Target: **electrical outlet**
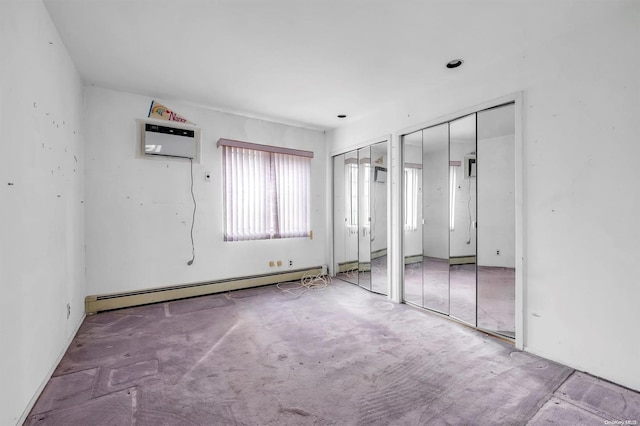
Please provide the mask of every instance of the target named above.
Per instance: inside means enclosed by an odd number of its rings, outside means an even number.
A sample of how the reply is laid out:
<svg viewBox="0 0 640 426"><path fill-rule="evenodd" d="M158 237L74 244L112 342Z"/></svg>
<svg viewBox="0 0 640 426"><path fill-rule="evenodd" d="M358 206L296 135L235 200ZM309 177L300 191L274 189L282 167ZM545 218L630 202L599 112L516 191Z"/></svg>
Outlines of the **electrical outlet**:
<svg viewBox="0 0 640 426"><path fill-rule="evenodd" d="M500 250L496 250L496 255L500 255Z"/></svg>
<svg viewBox="0 0 640 426"><path fill-rule="evenodd" d="M66 306L67 308L67 320L70 316L71 308L69 303L68 302Z"/></svg>
<svg viewBox="0 0 640 426"><path fill-rule="evenodd" d="M290 267L293 266L293 261L291 260L289 260L289 265Z"/></svg>

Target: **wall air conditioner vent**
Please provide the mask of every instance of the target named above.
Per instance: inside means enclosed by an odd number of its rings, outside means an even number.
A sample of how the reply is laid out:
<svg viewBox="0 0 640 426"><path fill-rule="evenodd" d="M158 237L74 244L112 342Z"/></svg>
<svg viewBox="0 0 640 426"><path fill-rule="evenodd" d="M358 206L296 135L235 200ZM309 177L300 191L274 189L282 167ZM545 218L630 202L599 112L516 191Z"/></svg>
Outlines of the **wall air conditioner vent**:
<svg viewBox="0 0 640 426"><path fill-rule="evenodd" d="M160 156L161 157L186 158L194 160L199 160L199 145L200 133L199 129L194 128L178 127L144 121L140 123L142 127L141 153L146 157Z"/></svg>

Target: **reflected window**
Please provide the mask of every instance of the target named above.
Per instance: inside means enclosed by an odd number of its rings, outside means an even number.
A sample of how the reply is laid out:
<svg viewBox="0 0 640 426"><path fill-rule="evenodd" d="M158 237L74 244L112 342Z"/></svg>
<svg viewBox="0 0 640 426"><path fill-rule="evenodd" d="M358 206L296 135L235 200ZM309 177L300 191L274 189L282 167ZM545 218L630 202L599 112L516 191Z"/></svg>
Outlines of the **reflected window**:
<svg viewBox="0 0 640 426"><path fill-rule="evenodd" d="M346 170L345 173L347 178L345 179L347 187L345 200L347 204L346 206L347 218L347 225L350 234L358 234L358 165L354 162L346 162L345 166Z"/></svg>
<svg viewBox="0 0 640 426"><path fill-rule="evenodd" d="M449 219L450 231L454 231L455 225L455 219L456 185L457 185L456 178L456 165L450 165L449 169L450 173L449 180L450 187L449 206Z"/></svg>
<svg viewBox="0 0 640 426"><path fill-rule="evenodd" d="M418 171L419 169L411 167L404 167L404 195L405 193L404 202L404 216L405 214L404 227L406 231L416 231L418 223L418 187L419 175Z"/></svg>
<svg viewBox="0 0 640 426"><path fill-rule="evenodd" d="M363 225L366 229L370 227L370 221L365 219L370 219L370 187L371 167L369 163L363 163L362 166L364 167L363 172L362 200L363 213L363 217L365 222Z"/></svg>

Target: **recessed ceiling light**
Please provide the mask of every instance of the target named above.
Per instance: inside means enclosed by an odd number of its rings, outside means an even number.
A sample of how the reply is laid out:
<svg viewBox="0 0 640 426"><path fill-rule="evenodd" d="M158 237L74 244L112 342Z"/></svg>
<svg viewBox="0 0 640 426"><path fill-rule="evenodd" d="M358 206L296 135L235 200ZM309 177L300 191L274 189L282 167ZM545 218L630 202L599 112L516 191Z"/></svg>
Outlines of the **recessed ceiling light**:
<svg viewBox="0 0 640 426"><path fill-rule="evenodd" d="M348 116L344 114L340 114L336 116L338 117L336 118L345 118Z"/></svg>
<svg viewBox="0 0 640 426"><path fill-rule="evenodd" d="M462 65L463 61L464 60L459 59L456 59L452 60L446 64L446 67L450 69L456 68Z"/></svg>

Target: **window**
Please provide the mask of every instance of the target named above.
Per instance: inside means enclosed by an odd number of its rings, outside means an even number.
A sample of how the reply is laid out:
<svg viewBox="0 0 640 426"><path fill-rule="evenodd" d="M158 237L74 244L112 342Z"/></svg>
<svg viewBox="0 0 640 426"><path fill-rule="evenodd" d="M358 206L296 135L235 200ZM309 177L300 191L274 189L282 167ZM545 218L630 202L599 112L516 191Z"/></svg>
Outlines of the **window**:
<svg viewBox="0 0 640 426"><path fill-rule="evenodd" d="M404 187L405 195L404 199L405 203L404 208L404 214L405 218L404 223L405 230L410 231L416 231L418 222L418 195L419 169L416 167L404 167Z"/></svg>
<svg viewBox="0 0 640 426"><path fill-rule="evenodd" d="M345 180L347 186L346 191L347 196L345 198L346 204L346 212L348 212L348 228L350 234L358 234L358 167L357 160L350 159L345 161L345 172L347 176Z"/></svg>
<svg viewBox="0 0 640 426"><path fill-rule="evenodd" d="M274 147L222 139L217 144L223 147L223 169L225 216L225 241L233 241L284 238L305 237L310 236L310 165L313 152Z"/></svg>
<svg viewBox="0 0 640 426"><path fill-rule="evenodd" d="M456 185L457 187L456 178L456 169L459 165L459 162L456 162L456 164L450 165L449 169L450 173L449 180L450 189L449 202L449 219L450 231L454 231L455 227L455 217L456 195Z"/></svg>
<svg viewBox="0 0 640 426"><path fill-rule="evenodd" d="M367 228L371 225L369 219L371 168L369 162L361 162L360 167L356 159L345 159L346 189L346 195L345 199L346 205L346 211L348 212L347 225L350 234L357 234L359 221L359 208L362 208L360 219L363 223L363 227ZM363 174L359 177L359 166L362 173ZM359 182L362 185L359 190Z"/></svg>
<svg viewBox="0 0 640 426"><path fill-rule="evenodd" d="M371 187L370 183L371 179L371 168L368 157L366 161L361 163L362 168L362 178L361 205L363 209L362 216L363 225L366 229L370 227L370 192Z"/></svg>

